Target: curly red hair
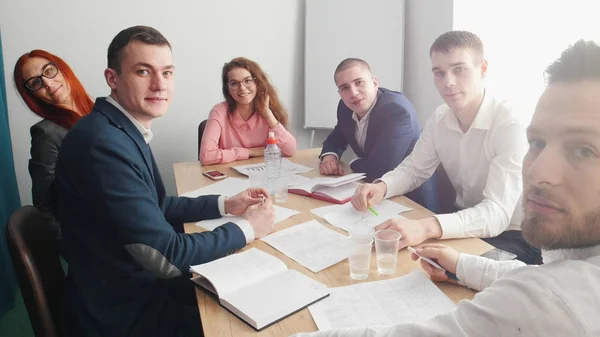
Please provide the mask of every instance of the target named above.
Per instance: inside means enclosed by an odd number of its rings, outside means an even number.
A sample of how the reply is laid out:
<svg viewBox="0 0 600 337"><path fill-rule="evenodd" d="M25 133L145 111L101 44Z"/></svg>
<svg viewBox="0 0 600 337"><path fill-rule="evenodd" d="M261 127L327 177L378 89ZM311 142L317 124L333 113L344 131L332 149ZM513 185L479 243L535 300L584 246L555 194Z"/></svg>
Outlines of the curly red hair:
<svg viewBox="0 0 600 337"><path fill-rule="evenodd" d="M47 119L69 130L82 116L90 113L93 107L94 103L86 92L83 86L67 63L57 56L43 50L36 49L24 54L18 59L14 69L14 82L16 89L27 106L35 113L42 118ZM23 78L23 66L29 59L36 57L44 58L56 64L59 70L70 87L73 103L81 113L81 115L74 111L43 102L34 96L32 92L25 87L25 81Z"/></svg>

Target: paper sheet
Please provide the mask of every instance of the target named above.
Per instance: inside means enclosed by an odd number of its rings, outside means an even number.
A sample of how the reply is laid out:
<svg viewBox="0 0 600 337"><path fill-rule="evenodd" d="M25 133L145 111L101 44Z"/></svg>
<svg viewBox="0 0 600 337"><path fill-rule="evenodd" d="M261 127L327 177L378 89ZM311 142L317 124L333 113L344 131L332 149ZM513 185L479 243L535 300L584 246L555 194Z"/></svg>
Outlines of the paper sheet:
<svg viewBox="0 0 600 337"><path fill-rule="evenodd" d="M310 312L317 326L320 331L343 328L385 326L396 324L419 322L453 310L456 306L429 278L419 271L414 271L408 275L388 280L362 283L344 287L330 288L331 296L309 307Z"/></svg>
<svg viewBox="0 0 600 337"><path fill-rule="evenodd" d="M282 164L281 171L281 176L287 176L293 174L304 173L314 170L311 168L303 165L297 164L289 160L290 159L283 158L281 164ZM249 176L255 176L260 173L264 174L266 167L264 161L263 163L249 164L248 165L234 166L233 168L240 173Z"/></svg>
<svg viewBox="0 0 600 337"><path fill-rule="evenodd" d="M240 216L227 215L220 218L200 221L195 224L196 226L204 228L209 230L213 230L219 226L224 224L228 222L235 222L244 218ZM294 210L275 205L273 205L274 210L275 214L275 223L280 222L290 217L299 213L299 212Z"/></svg>
<svg viewBox="0 0 600 337"><path fill-rule="evenodd" d="M312 213L325 219L331 224L344 230L348 231L351 226L368 226L373 227L391 218L405 218L398 214L400 213L412 210L411 208L389 200L382 200L380 203L372 207L379 215L377 216L370 211L362 212L356 211L350 203L338 205L327 206L311 210Z"/></svg>
<svg viewBox="0 0 600 337"><path fill-rule="evenodd" d="M194 198L203 195L208 195L215 194L219 195L232 196L251 187L256 187L261 186L258 182L247 179L242 179L233 177L229 177L221 181L208 185L196 190L185 193L180 196L185 197L189 197Z"/></svg>
<svg viewBox="0 0 600 337"><path fill-rule="evenodd" d="M343 235L329 229L325 227L315 220L312 220L271 234L261 239L262 240L300 264L316 273L347 258L348 254L347 245L347 238Z"/></svg>

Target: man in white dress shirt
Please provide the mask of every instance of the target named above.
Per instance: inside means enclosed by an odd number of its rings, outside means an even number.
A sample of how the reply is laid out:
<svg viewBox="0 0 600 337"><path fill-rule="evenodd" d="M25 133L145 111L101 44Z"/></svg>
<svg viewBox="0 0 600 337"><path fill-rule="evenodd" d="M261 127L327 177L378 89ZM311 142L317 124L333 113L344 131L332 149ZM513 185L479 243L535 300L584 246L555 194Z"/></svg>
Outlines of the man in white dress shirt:
<svg viewBox="0 0 600 337"><path fill-rule="evenodd" d="M418 187L435 172L438 165L442 164L456 192L455 213L437 215L418 220L392 219L380 225L377 229L391 228L402 233L401 247L419 244L430 238L443 239L470 237L479 237L496 247L516 254L518 259L529 264L540 263L540 252L525 242L520 231L521 213L517 206L522 192L521 165L527 146L522 118L509 104L492 96L485 88L484 80L486 76L488 65L483 53L483 44L475 34L463 31L450 31L437 38L431 46L430 53L434 83L446 104L437 108L429 119L412 153L397 167L372 184L360 185L351 201L358 211L366 211L368 205L376 204L383 199L407 193Z"/></svg>
<svg viewBox="0 0 600 337"><path fill-rule="evenodd" d="M567 50L547 70L548 85L538 102L531 124L527 131L529 149L523 162L524 204L525 215L522 227L524 238L533 245L542 248L545 264L541 266L527 266L518 261L498 262L481 257L458 253L445 245L427 244L416 249L419 254L434 259L447 270L457 274L461 284L480 291L472 301L461 301L455 310L424 322L381 328L359 328L319 332L313 336L544 336L600 336L600 326L600 191L600 45L580 40ZM434 281L454 282L441 272L421 260L421 265Z"/></svg>

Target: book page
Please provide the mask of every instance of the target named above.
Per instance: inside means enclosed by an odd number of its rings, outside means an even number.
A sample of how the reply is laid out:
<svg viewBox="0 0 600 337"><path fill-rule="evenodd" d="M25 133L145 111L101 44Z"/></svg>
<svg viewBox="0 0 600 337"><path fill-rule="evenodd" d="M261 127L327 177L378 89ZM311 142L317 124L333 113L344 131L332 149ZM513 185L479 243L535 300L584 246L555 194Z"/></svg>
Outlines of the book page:
<svg viewBox="0 0 600 337"><path fill-rule="evenodd" d="M200 221L195 224L196 226L204 228L211 231L220 226L228 222L236 223L244 218L240 216L227 215L220 218L214 219L204 220ZM299 213L299 212L294 210L275 205L273 207L275 214L275 223L277 223L286 220L286 219Z"/></svg>
<svg viewBox="0 0 600 337"><path fill-rule="evenodd" d="M287 267L282 261L267 253L255 248L252 248L243 252L229 255L219 259L203 264L190 267L191 271L202 276L212 284L220 297L252 284L262 281L274 275L287 269Z"/></svg>
<svg viewBox="0 0 600 337"><path fill-rule="evenodd" d="M326 296L330 293L326 286L295 270L289 269L284 272L280 273L262 281L251 285L229 294L222 298L222 304L236 314L258 329L277 321L286 316L305 307L310 304Z"/></svg>
<svg viewBox="0 0 600 337"><path fill-rule="evenodd" d="M397 213L413 210L411 208L389 200L383 200L382 202L371 207L380 215L375 215L372 211L360 212L356 211L350 203L339 205L327 206L320 208L311 210L312 213L323 218L333 225L348 231L351 226L367 226L374 227L392 218L405 218Z"/></svg>
<svg viewBox="0 0 600 337"><path fill-rule="evenodd" d="M249 188L258 186L257 182L251 181L248 179L243 179L232 177L228 177L221 181L208 185L196 190L185 193L180 196L184 197L188 197L193 198L204 195L219 195L232 196L241 192Z"/></svg>
<svg viewBox="0 0 600 337"><path fill-rule="evenodd" d="M456 306L426 275L419 271L415 271L405 276L387 280L368 282L342 287L330 289L331 296L309 307L310 312L320 331L343 328L385 326L397 324L420 322L453 310Z"/></svg>
<svg viewBox="0 0 600 337"><path fill-rule="evenodd" d="M351 183L346 183L342 185L334 187L326 186L322 186L316 187L314 194L317 195L321 195L329 197L336 200L342 201L351 198L360 184L357 182L349 182Z"/></svg>
<svg viewBox="0 0 600 337"><path fill-rule="evenodd" d="M343 235L333 231L325 227L315 220L312 220L271 234L262 238L262 240L300 264L305 267L316 273L347 258L348 254L347 247L347 238Z"/></svg>

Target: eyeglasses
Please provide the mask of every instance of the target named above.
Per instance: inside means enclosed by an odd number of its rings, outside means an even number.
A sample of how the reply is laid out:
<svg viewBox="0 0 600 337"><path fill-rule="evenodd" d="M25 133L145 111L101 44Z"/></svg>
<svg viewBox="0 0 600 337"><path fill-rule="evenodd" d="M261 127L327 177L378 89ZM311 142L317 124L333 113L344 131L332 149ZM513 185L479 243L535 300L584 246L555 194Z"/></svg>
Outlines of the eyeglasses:
<svg viewBox="0 0 600 337"><path fill-rule="evenodd" d="M233 80L229 81L227 84L230 89L236 90L240 88L240 84L242 84L247 88L254 86L255 82L255 78L251 77L247 77L241 81L237 81Z"/></svg>
<svg viewBox="0 0 600 337"><path fill-rule="evenodd" d="M42 68L42 74L38 76L32 77L25 81L25 85L28 90L33 92L38 90L43 87L43 82L42 77L50 79L54 78L58 73L58 69L55 63L51 62L47 64Z"/></svg>

